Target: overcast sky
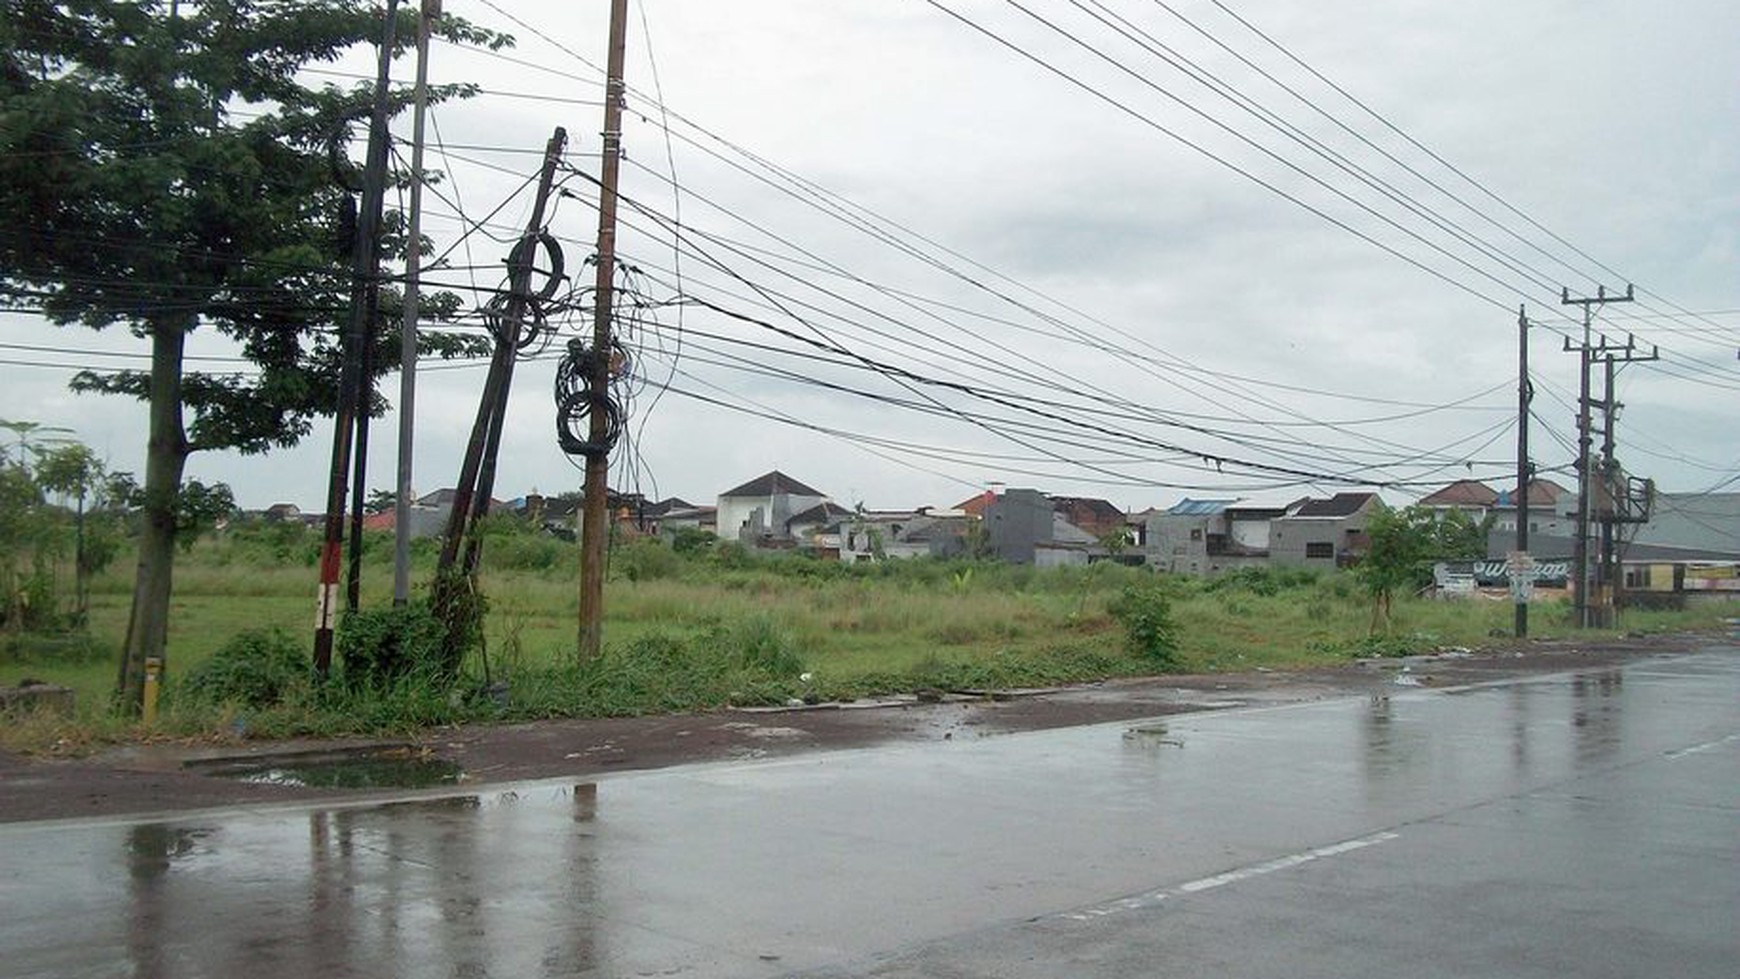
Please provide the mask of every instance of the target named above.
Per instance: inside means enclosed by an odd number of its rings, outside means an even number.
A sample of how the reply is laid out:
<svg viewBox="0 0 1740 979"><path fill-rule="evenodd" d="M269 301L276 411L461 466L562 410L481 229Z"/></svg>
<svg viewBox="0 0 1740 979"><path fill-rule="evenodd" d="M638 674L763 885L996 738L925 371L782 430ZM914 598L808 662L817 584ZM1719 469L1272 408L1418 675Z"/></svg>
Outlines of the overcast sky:
<svg viewBox="0 0 1740 979"><path fill-rule="evenodd" d="M1166 507L1184 496L1282 500L1372 484L1399 502L1463 475L1504 481L1514 465L1518 306L1534 321L1535 461L1569 486L1578 357L1561 349L1582 311L1557 300L1636 284L1638 302L1603 308L1596 330L1661 348L1662 361L1621 370L1620 461L1674 492L1734 487L1740 410L1740 58L1740 5L1724 0L1656 4L1495 0L1440 2L1053 0L989 0L631 0L622 251L635 297L630 435L612 484L698 503L776 467L850 506L948 506L993 483L1107 498L1125 508ZM550 221L577 289L590 284L606 3L447 0L448 11L516 36L509 60L436 45L432 77L479 82L486 94L435 110L430 165L447 173L423 226L449 264L430 279L486 291L531 205L525 185L554 126L568 129L570 175ZM65 391L71 365L124 365L147 347L121 330L56 329L17 315L0 324L0 418L70 426L118 469L142 470L143 406ZM577 489L581 477L555 445L551 384L562 335L517 374L496 496ZM243 505L322 508L332 426L324 422L301 448L260 457L196 455L190 476L229 481ZM415 485L421 493L453 483L485 371L476 365L419 375ZM370 486L392 485L394 415L376 424ZM553 310L550 325L569 334L591 327L584 313ZM202 336L193 353L224 356L219 337Z"/></svg>

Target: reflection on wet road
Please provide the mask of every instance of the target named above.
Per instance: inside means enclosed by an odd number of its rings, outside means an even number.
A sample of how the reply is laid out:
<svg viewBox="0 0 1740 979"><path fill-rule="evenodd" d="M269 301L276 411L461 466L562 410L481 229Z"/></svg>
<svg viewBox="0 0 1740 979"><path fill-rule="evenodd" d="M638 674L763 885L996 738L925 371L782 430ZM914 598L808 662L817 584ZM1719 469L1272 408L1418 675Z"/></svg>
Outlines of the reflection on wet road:
<svg viewBox="0 0 1740 979"><path fill-rule="evenodd" d="M1038 733L633 774L582 785L552 784L345 807L178 815L165 821L59 822L0 826L0 971L9 976L292 976L949 975L974 962L975 975L1388 974L1620 975L1642 956L1675 955L1673 975L1740 974L1734 929L1740 901L1740 651L1730 649L1606 671L1449 691L1396 691L1392 696ZM1557 950L1558 930L1600 927L1620 936L1610 970L1581 968L1572 950L1534 963L1468 947L1486 934ZM1461 968L1400 966L1454 936ZM1376 926L1393 914L1403 933L1362 934L1354 919Z"/></svg>

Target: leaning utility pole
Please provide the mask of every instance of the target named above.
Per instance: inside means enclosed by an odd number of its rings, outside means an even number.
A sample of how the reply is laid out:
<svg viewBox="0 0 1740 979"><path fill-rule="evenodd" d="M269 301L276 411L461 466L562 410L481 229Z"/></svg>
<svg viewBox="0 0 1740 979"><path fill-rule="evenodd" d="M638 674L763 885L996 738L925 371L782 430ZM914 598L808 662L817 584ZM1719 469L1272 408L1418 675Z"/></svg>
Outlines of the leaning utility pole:
<svg viewBox="0 0 1740 979"><path fill-rule="evenodd" d="M324 677L330 670L336 616L347 483L351 462L352 441L359 413L366 412L361 391L364 385L362 355L370 334L373 298L379 266L378 253L388 153L388 88L395 37L397 0L388 0L378 61L377 81L365 161L365 181L352 256L352 315L343 339L339 399L335 415L335 434L325 515L313 659L316 671Z"/></svg>
<svg viewBox="0 0 1740 979"><path fill-rule="evenodd" d="M592 448L586 455L582 524L581 578L579 600L578 657L583 661L598 657L602 644L603 590L608 537L609 390L613 337L613 294L618 180L621 148L627 0L612 0L603 132L592 349L593 353L588 364L589 444Z"/></svg>
<svg viewBox="0 0 1740 979"><path fill-rule="evenodd" d="M531 283L538 243L550 240L543 226L544 215L567 138L565 129L557 127L547 144L540 177L525 235L510 253L509 290L494 332L491 362L457 482L436 571L434 607L437 615L446 620L453 637L456 620L449 617L460 586L455 576L469 577L475 569L477 543L474 532L476 523L487 511L495 463L494 453L499 444L515 362L519 352L521 323L534 299ZM464 567L456 574L454 567L463 543L467 556ZM560 269L551 269L553 281Z"/></svg>
<svg viewBox="0 0 1740 979"><path fill-rule="evenodd" d="M1561 301L1562 305L1579 305L1583 307L1583 335L1581 344L1573 348L1566 339L1565 351L1577 350L1580 362L1580 381L1578 415L1579 450L1577 466L1578 478L1578 507L1573 557L1574 569L1574 620L1578 628L1589 628L1599 624L1592 621L1590 598L1589 538L1592 508L1591 450L1593 442L1591 412L1590 368L1594 351L1591 330L1594 310L1608 302L1628 302L1634 299L1633 287L1628 284L1624 295L1608 295L1604 286L1599 286L1596 296L1572 298L1567 289L1562 289Z"/></svg>
<svg viewBox="0 0 1740 979"><path fill-rule="evenodd" d="M417 356L420 276L422 199L429 42L432 22L441 15L441 0L422 0L416 39L417 58L412 135L411 180L403 314L401 324L401 366L394 520L395 534L393 603L399 607L409 602L411 526L410 518L413 466L415 379Z"/></svg>
<svg viewBox="0 0 1740 979"><path fill-rule="evenodd" d="M1530 508L1529 500L1532 478L1528 442L1530 409L1533 393L1528 371L1528 323L1525 307L1519 306L1519 367L1517 460L1515 497L1516 517L1515 553L1510 563L1511 584L1514 606L1514 633L1517 638L1526 638L1528 633L1528 613L1533 571L1528 557Z"/></svg>

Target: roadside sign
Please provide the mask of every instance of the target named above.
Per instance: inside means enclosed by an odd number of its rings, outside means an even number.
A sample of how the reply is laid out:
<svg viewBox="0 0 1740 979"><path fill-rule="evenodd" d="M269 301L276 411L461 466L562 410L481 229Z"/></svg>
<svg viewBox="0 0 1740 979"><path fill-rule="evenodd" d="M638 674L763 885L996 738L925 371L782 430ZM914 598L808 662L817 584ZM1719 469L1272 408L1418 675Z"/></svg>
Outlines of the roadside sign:
<svg viewBox="0 0 1740 979"><path fill-rule="evenodd" d="M1520 604L1532 601L1536 572L1536 565L1532 556L1526 552L1514 551L1507 555L1506 567L1513 602Z"/></svg>

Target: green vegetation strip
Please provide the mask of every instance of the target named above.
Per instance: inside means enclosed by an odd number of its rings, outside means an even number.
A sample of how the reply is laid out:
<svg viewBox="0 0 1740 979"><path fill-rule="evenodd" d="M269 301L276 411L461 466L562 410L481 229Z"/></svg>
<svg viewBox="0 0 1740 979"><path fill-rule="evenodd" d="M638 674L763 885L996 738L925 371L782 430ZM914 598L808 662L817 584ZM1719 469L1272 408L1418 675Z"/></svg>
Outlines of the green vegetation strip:
<svg viewBox="0 0 1740 979"><path fill-rule="evenodd" d="M0 685L29 679L72 687L79 703L72 717L38 714L7 719L2 737L8 748L73 753L110 741L155 737L219 739L406 734L440 725L579 716L616 716L864 698L919 691L1040 687L1177 671L1206 672L1327 666L1363 656L1427 652L1445 646L1476 646L1509 633L1511 605L1489 600L1435 601L1397 596L1388 631L1372 637L1372 596L1354 576L1258 568L1204 580L1109 564L1047 570L987 563L912 560L850 566L788 554L760 558L733 546L676 549L653 540L613 549L604 656L575 662L577 555L573 544L527 533L506 522L492 527L485 548L483 639L453 676L422 668L420 609L390 611L390 539L372 538L366 556L364 614L341 635L342 670L324 686L313 682L308 666L316 540L297 524L246 525L199 541L178 566L162 712L151 730L108 711L128 599L125 576L111 569L91 583L88 631L61 635L16 634L0 637ZM1635 631L1715 629L1740 611L1733 603L1680 612L1631 611L1624 626ZM1537 603L1533 624L1538 637L1569 633L1564 603ZM425 582L433 570L427 543L417 556Z"/></svg>

